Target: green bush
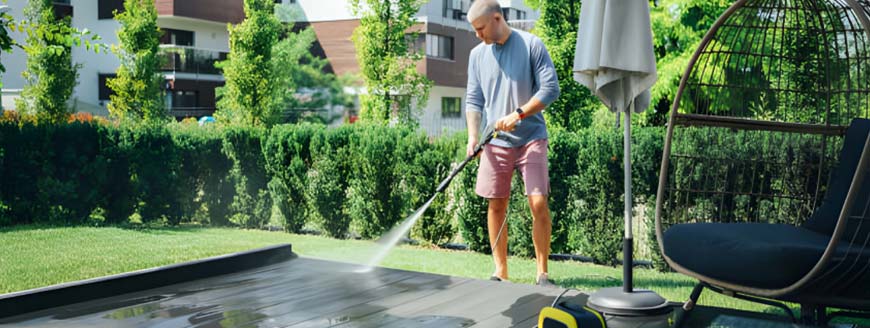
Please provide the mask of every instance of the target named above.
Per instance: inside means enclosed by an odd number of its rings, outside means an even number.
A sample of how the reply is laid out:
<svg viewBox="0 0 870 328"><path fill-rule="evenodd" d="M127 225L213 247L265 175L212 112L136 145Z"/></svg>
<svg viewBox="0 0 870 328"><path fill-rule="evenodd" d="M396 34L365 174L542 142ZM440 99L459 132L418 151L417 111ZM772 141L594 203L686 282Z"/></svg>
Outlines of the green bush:
<svg viewBox="0 0 870 328"><path fill-rule="evenodd" d="M100 153L100 135L92 123L73 122L68 124L53 126L51 142L53 148L50 166L54 168L52 176L46 177L41 181L43 190L48 194L49 201L52 207L49 217L63 223L72 224L81 224L87 222L90 218L90 214L99 206L101 195L99 191L101 186L107 183L104 173L109 161Z"/></svg>
<svg viewBox="0 0 870 328"><path fill-rule="evenodd" d="M364 238L370 239L379 237L403 219L402 206L402 188L400 179L396 174L396 167L402 165L397 163L396 150L399 141L407 131L376 125L359 125L355 132L350 144L351 148L352 175L348 191L348 213L357 232Z"/></svg>
<svg viewBox="0 0 870 328"><path fill-rule="evenodd" d="M439 245L450 241L456 233L451 213L447 206L451 201L451 194L449 190L436 196L436 190L441 181L447 177L451 170L450 164L452 159L457 158L457 151L460 145L464 145L460 140L454 137L444 137L430 143L425 135L418 133L411 133L406 136L397 149L397 157L402 158L396 168L398 174L401 178L401 184L405 191L402 196L405 204L404 213L412 213L424 204L430 197L436 197L427 211L421 216L413 227L411 233L412 237L429 244Z"/></svg>
<svg viewBox="0 0 870 328"><path fill-rule="evenodd" d="M307 173L308 184L305 190L305 196L309 207L310 219L317 224L326 235L338 238L346 238L350 225L350 219L345 210L346 194L350 172L350 155L349 143L353 132L351 127L340 127L336 129L316 131L311 142L312 164L311 168Z"/></svg>
<svg viewBox="0 0 870 328"><path fill-rule="evenodd" d="M195 124L174 124L172 129L173 139L179 153L182 168L178 172L181 191L180 195L183 217L190 221L223 225L229 224L227 209L233 198L233 187L229 181L229 172L232 166L230 159L222 152L223 136L222 131L209 126L201 127Z"/></svg>
<svg viewBox="0 0 870 328"><path fill-rule="evenodd" d="M15 123L9 122L2 125L3 130L4 166L0 193L3 197L3 201L9 208L7 212L13 223L23 224L38 223L44 223L48 221L47 213L49 213L49 199L40 186L46 184L39 182L50 176L54 168L49 166L49 160L52 150L50 132L45 126L38 126L31 124L24 124L20 127Z"/></svg>
<svg viewBox="0 0 870 328"><path fill-rule="evenodd" d="M182 213L180 200L182 191L179 176L181 161L180 155L168 128L161 126L146 125L128 128L130 134L132 179L139 203L137 208L143 222L159 221L164 219L170 224L177 224L181 221Z"/></svg>
<svg viewBox="0 0 870 328"><path fill-rule="evenodd" d="M616 133L597 133L591 130L578 133L578 155L577 160L578 174L566 177L569 190L566 204L568 217L574 227L569 233L569 248L576 252L591 256L596 263L613 264L620 249L623 232L623 178L621 136Z"/></svg>
<svg viewBox="0 0 870 328"><path fill-rule="evenodd" d="M572 251L568 245L568 236L573 227L572 222L569 218L567 203L570 187L566 178L578 174L577 157L579 153L579 147L577 134L568 132L564 130L555 130L550 133L548 141L549 145L548 160L549 166L550 188L549 206L552 220L551 252L556 253L567 253Z"/></svg>
<svg viewBox="0 0 870 328"><path fill-rule="evenodd" d="M230 172L230 179L234 184L235 194L230 209L230 222L248 228L260 228L265 226L271 218L272 204L272 199L268 191L268 183L270 179L267 173L261 143L265 135L265 129L258 127L228 127L225 132L223 142L223 151L233 163Z"/></svg>
<svg viewBox="0 0 870 328"><path fill-rule="evenodd" d="M451 208L463 240L471 250L484 253L491 253L491 247L488 236L487 221L488 202L485 198L478 196L475 192L475 183L480 160L475 159L468 164L457 176L453 182L452 191L454 204ZM464 153L464 142L462 149Z"/></svg>
<svg viewBox="0 0 870 328"><path fill-rule="evenodd" d="M100 152L107 160L106 170L103 174L107 182L100 187L100 193L103 197L101 207L104 211L103 215L106 224L112 224L125 223L135 211L138 200L131 178L132 174L131 154L133 150L130 133L118 128L106 125L101 125L97 127L102 137L101 148Z"/></svg>
<svg viewBox="0 0 870 328"><path fill-rule="evenodd" d="M320 130L324 130L326 126L304 124L300 125L279 125L272 128L263 148L264 155L266 159L266 168L272 179L269 183L269 189L275 203L284 219L284 230L291 232L299 232L306 222L308 206L305 197L305 191L308 183L307 174L312 164L312 155L310 149L312 137Z"/></svg>

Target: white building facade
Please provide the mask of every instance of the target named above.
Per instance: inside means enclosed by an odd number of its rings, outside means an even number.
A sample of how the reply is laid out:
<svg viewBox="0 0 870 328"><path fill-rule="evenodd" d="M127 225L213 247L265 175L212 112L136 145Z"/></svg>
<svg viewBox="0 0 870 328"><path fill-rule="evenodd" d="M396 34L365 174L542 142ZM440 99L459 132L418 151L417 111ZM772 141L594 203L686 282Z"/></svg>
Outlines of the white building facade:
<svg viewBox="0 0 870 328"><path fill-rule="evenodd" d="M215 88L223 85L224 80L219 71L212 66L214 62L225 58L229 50L227 24L240 22L244 17L242 0L155 0L158 13L158 26L165 31L162 42L161 51L167 58L163 71L166 81L167 103L175 117L197 117L211 114L215 108ZM465 91L468 54L479 42L465 16L472 0L433 0L424 4L417 16L419 33L418 46L425 50L426 59L418 65L418 70L434 82L425 108L419 109L421 126L432 136L465 129ZM329 60L328 70L338 75L358 73L359 69L351 36L353 31L359 24L359 18L352 15L348 0L276 0L284 6L280 11L290 13L298 28L311 26L318 38L311 52ZM79 83L75 88L72 101L77 110L106 115L110 92L104 81L113 76L120 63L113 53L97 53L81 48L73 48L73 62L81 64ZM57 11L72 16L72 25L80 29L89 29L102 37L104 43L117 44L116 32L121 26L113 17L112 11L123 7L123 0L66 0L55 3ZM14 99L25 85L20 73L25 69L26 56L19 48L12 53L0 55L7 71L3 76L3 109L14 109ZM525 6L522 0L500 0L504 12L510 22L532 22L538 18L538 13ZM20 19L27 0L9 0L14 18ZM23 35L13 33L15 39L23 43Z"/></svg>

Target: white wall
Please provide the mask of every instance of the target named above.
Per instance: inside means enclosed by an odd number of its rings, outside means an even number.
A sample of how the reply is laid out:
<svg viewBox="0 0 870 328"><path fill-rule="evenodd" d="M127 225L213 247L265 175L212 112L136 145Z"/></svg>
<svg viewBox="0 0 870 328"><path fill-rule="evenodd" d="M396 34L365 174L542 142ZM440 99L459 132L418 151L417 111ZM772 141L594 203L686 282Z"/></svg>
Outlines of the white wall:
<svg viewBox="0 0 870 328"><path fill-rule="evenodd" d="M443 5L444 1L452 1L450 0L431 0L423 5L418 15L419 18L424 18L427 22L471 31L472 30L471 26L463 16L460 20L453 19L452 12L448 11L447 17L443 17ZM470 0L462 0L463 12L467 12Z"/></svg>
<svg viewBox="0 0 870 328"><path fill-rule="evenodd" d="M26 65L26 56L23 50L14 47L12 53L0 53L0 60L6 68L6 72L2 76L2 104L4 109L14 109L14 100L17 96L19 90L23 87L25 82L21 74L24 70ZM10 0L6 4L12 9L10 13L16 21L20 21L23 17L23 9L26 4L26 0ZM25 34L12 31L9 32L14 40L21 44L25 43Z"/></svg>
<svg viewBox="0 0 870 328"><path fill-rule="evenodd" d="M158 19L158 26L162 28L174 29L190 31L194 32L194 47L198 48L225 52L229 52L229 44L228 25L225 23L206 21L182 17L168 16L160 16Z"/></svg>
<svg viewBox="0 0 870 328"><path fill-rule="evenodd" d="M437 86L433 86L430 92L426 107L421 114L419 121L422 128L431 136L438 136L451 133L455 131L461 131L466 129L465 108L465 96L466 92L464 88L458 88ZM461 117L457 118L442 118L441 111L442 97L456 97L461 98Z"/></svg>
<svg viewBox="0 0 870 328"><path fill-rule="evenodd" d="M104 103L101 107L98 98L99 85L98 74L111 74L115 72L120 63L116 55L110 52L97 53L92 50L88 50L83 47L72 47L72 54L73 62L83 65L79 70L79 80L72 96L78 111L85 111L103 115L108 114ZM121 26L115 19L98 19L98 2L91 0L72 0L73 10L72 25L81 30L86 28L100 36L104 44L117 44L117 36L116 32Z"/></svg>
<svg viewBox="0 0 870 328"><path fill-rule="evenodd" d="M121 64L116 55L110 52L96 53L83 47L72 47L72 62L80 64L78 85L74 89L72 97L77 110L90 112L103 115L108 114L105 103L101 104L99 100L99 74L113 74ZM194 31L194 47L212 50L229 52L227 25L223 23L198 20L180 17L162 16L158 18L158 27ZM86 28L101 37L101 42L108 45L118 44L116 32L121 26L115 19L98 19L97 0L71 0L74 10L72 25L80 30ZM26 63L26 55L20 50L16 49L12 54L0 54L0 58L7 69L7 73L3 75L3 90L2 97L4 108L14 109L14 98L18 97L15 91L24 87L24 81L21 75ZM12 14L18 20L22 18L22 8L25 0L12 0L8 3L13 9ZM20 42L24 43L24 36L19 33L13 33L13 37Z"/></svg>

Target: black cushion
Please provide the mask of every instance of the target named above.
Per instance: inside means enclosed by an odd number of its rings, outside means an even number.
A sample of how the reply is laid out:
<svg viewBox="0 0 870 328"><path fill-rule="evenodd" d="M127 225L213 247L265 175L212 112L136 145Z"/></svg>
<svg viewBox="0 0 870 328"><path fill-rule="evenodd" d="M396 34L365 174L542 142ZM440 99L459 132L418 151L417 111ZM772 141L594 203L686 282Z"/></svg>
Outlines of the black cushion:
<svg viewBox="0 0 870 328"><path fill-rule="evenodd" d="M854 119L848 128L839 159L839 163L832 171L827 191L820 205L804 225L805 228L827 235L831 235L835 227L846 198L868 135L870 131L870 119ZM847 231L845 235L851 235L856 231ZM866 194L866 187L864 193Z"/></svg>
<svg viewBox="0 0 870 328"><path fill-rule="evenodd" d="M663 240L665 253L674 261L685 268L709 277L732 283L759 288L781 288L792 284L808 273L821 257L829 241L830 237L804 228L782 224L746 223L694 223L673 225L664 233Z"/></svg>

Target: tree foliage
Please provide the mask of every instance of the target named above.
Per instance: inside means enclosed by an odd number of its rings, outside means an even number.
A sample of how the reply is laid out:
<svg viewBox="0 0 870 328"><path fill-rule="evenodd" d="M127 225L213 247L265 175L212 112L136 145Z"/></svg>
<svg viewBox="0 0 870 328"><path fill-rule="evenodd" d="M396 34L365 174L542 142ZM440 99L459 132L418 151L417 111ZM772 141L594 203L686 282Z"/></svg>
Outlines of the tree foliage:
<svg viewBox="0 0 870 328"><path fill-rule="evenodd" d="M216 66L222 69L226 82L225 86L217 89L219 99L217 115L221 121L258 125L270 123L274 116L277 83L274 79L273 54L273 47L278 40L281 25L274 13L274 0L244 0L244 10L247 18L237 26L229 25L230 51L227 59Z"/></svg>
<svg viewBox="0 0 870 328"><path fill-rule="evenodd" d="M592 122L592 114L594 110L595 98L588 89L576 82L573 77L573 67L577 34L577 23L579 19L581 0L528 0L527 4L541 11L541 16L536 24L535 33L540 36L552 58L558 75L561 94L557 100L548 106L545 115L549 125L564 128L571 131L589 127Z"/></svg>
<svg viewBox="0 0 870 328"><path fill-rule="evenodd" d="M24 11L25 16L31 27L28 31L26 39L27 43L24 47L27 57L26 69L22 74L26 81L22 96L17 102L17 108L26 113L36 114L40 121L51 122L66 122L73 109L67 104L77 83L79 64L73 64L71 49L74 31L71 27L69 17L56 18L53 9L52 0L31 0Z"/></svg>
<svg viewBox="0 0 870 328"><path fill-rule="evenodd" d="M220 121L258 125L270 125L280 123L294 123L307 120L330 120L319 115L305 115L309 113L328 112L328 107L346 105L350 101L343 91L344 82L324 70L329 61L314 56L310 50L316 39L314 32L310 27L295 32L293 27L296 13L288 13L285 7L274 7L274 1L262 0L245 0L246 19L240 25L230 26L230 53L227 60L219 63L227 82L225 86L218 89L218 115Z"/></svg>
<svg viewBox="0 0 870 328"><path fill-rule="evenodd" d="M653 45L657 60L658 81L651 89L651 104L644 115L640 115L640 122L644 125L664 125L669 111L680 82L690 59L704 35L723 12L731 5L730 1L719 0L713 1L689 0L660 0L656 6L651 6L651 25L653 33Z"/></svg>
<svg viewBox="0 0 870 328"><path fill-rule="evenodd" d="M124 119L133 119L146 122L163 122L168 118L162 97L162 86L163 78L159 71L162 58L158 55L161 32L157 25L157 13L153 1L147 0L125 0L124 5L124 11L115 15L121 26L117 33L120 45L113 47L113 52L119 57L121 64L117 71L117 77L108 79L107 84L114 91L108 109L113 116Z"/></svg>
<svg viewBox="0 0 870 328"><path fill-rule="evenodd" d="M107 49L107 45L100 43L94 43L100 39L100 37L86 29L81 31L75 28L69 26L58 29L40 25L38 19L34 21L26 19L22 21L16 21L9 13L0 15L0 55L4 52L8 53L12 51L13 47L17 47L21 49L25 49L24 45L18 43L9 33L12 31L21 33L42 35L52 39L59 40L68 41L70 45L79 46L84 45L88 50L92 50L98 53ZM5 67L0 61L0 74L5 73ZM0 4L6 4L7 0L0 0ZM58 48L62 50L62 46L49 46ZM0 82L0 87L2 87L2 82ZM69 37L64 36L68 33Z"/></svg>
<svg viewBox="0 0 870 328"><path fill-rule="evenodd" d="M14 23L13 19L10 14L5 13L0 16L0 55L3 52L10 53L14 44L15 46L15 42L9 34L9 29ZM0 74L5 73L5 67L0 61ZM2 87L2 81L0 81L0 87ZM0 3L1 4L5 4L5 0L4 2Z"/></svg>
<svg viewBox="0 0 870 328"><path fill-rule="evenodd" d="M412 109L415 101L416 107L425 106L432 83L415 69L417 62L422 59L422 54L410 48L411 41L417 39L417 33L408 31L416 22L414 17L422 5L423 0L351 0L352 13L360 17L360 25L352 34L360 69L368 94L361 97L361 109L360 116L361 120L384 124L393 118L404 123L416 123L416 116Z"/></svg>
<svg viewBox="0 0 870 328"><path fill-rule="evenodd" d="M308 27L296 33L292 32L289 27L284 32L285 36L273 48L273 61L272 65L279 90L276 95L277 121L281 123L295 123L303 121L320 121L325 124L333 118L322 115L305 115L307 114L329 112L328 108L334 106L345 106L350 103L350 99L343 91L344 82L334 75L325 71L328 60L314 56L310 50L311 46L316 41L316 36L312 28Z"/></svg>
<svg viewBox="0 0 870 328"><path fill-rule="evenodd" d="M651 90L651 104L644 115L638 115L638 122L642 125L663 125L682 76L689 60L704 34L731 3L723 0L708 1L696 0L659 0L651 4L651 25L657 64L658 80ZM536 25L534 32L542 38L552 57L560 79L561 97L547 108L546 112L548 124L573 129L590 126L595 108L600 103L587 89L573 80L573 62L575 51L576 34L581 6L581 0L526 0L526 4L541 11L541 16Z"/></svg>

